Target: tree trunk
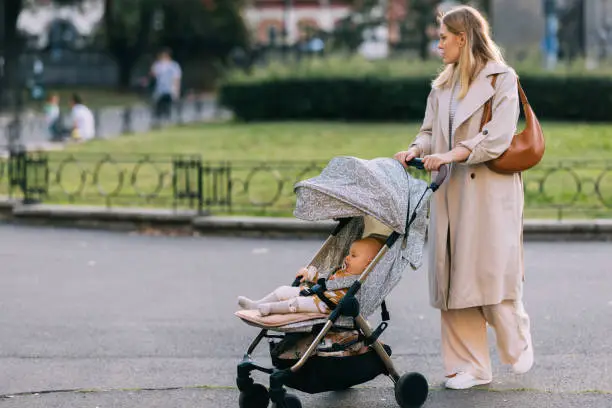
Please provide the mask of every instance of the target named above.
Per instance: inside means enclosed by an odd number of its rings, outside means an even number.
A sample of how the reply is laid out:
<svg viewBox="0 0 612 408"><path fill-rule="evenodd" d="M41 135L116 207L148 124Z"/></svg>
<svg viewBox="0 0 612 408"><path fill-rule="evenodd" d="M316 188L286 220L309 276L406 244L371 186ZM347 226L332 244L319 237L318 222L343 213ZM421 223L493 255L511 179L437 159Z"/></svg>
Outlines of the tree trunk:
<svg viewBox="0 0 612 408"><path fill-rule="evenodd" d="M139 19L137 24L130 26L113 12L114 8L119 6L120 3L113 0L105 0L104 21L107 37L108 51L114 58L117 64L119 71L117 86L121 89L127 89L130 85L132 72L141 55L145 52L149 45L155 7L155 2L148 0L144 0L138 4L139 10ZM128 30L135 30L137 34L135 39L132 43L128 39Z"/></svg>
<svg viewBox="0 0 612 408"><path fill-rule="evenodd" d="M20 81L17 80L19 69L19 57L21 54L23 44L17 30L17 20L23 5L21 0L0 0L0 24L3 28L4 33L1 37L0 49L3 55L5 63L4 67L4 71L0 77L0 110L10 105L16 90L20 89Z"/></svg>
<svg viewBox="0 0 612 408"><path fill-rule="evenodd" d="M123 56L117 59L117 63L119 72L118 79L118 87L123 90L126 90L130 88L131 84L132 73L135 66L136 60L130 56L123 55Z"/></svg>
<svg viewBox="0 0 612 408"><path fill-rule="evenodd" d="M427 28L429 23L429 19L424 15L418 17L418 32L420 36L419 47L419 54L421 59L425 61L429 59L429 39L427 35Z"/></svg>
<svg viewBox="0 0 612 408"><path fill-rule="evenodd" d="M481 6L482 10L487 16L487 17L490 21L492 18L491 11L492 13L492 1L490 0L482 0L481 2Z"/></svg>

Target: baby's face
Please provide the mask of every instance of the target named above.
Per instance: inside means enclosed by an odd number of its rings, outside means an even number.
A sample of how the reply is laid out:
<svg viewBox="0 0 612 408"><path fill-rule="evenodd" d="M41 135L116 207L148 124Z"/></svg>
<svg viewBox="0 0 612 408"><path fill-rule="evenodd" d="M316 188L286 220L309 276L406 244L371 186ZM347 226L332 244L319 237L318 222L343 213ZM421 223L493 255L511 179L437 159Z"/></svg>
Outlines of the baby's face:
<svg viewBox="0 0 612 408"><path fill-rule="evenodd" d="M367 241L359 241L353 243L345 260L344 264L344 268L349 274L358 275L362 273L378 251L379 248L371 242Z"/></svg>

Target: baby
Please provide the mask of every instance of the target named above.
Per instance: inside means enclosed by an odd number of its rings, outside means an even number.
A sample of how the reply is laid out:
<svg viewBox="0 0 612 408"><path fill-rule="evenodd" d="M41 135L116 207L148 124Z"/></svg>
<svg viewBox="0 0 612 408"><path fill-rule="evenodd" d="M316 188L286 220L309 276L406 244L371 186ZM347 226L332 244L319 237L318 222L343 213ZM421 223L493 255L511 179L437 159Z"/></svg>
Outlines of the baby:
<svg viewBox="0 0 612 408"><path fill-rule="evenodd" d="M337 305L349 288L357 279L374 258L383 245L383 241L373 237L367 237L353 242L341 268L337 269L326 276L319 274L315 267L311 266L301 269L296 276L301 278L302 285L298 287L282 286L260 300L256 301L240 296L237 303L244 309L258 309L261 315L309 312L320 313L327 313L331 311L327 304L309 289L313 285L318 283L325 288L324 296L328 298L331 303Z"/></svg>

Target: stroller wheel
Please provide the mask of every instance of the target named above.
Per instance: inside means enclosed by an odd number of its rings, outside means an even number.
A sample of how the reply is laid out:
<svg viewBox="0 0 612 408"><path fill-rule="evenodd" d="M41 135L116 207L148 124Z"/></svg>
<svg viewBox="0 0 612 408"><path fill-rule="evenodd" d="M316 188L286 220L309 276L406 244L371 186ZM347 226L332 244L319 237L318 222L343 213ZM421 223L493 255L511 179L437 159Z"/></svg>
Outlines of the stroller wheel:
<svg viewBox="0 0 612 408"><path fill-rule="evenodd" d="M267 408L269 403L269 396L267 388L264 385L255 383L246 390L240 393L239 400L239 408Z"/></svg>
<svg viewBox="0 0 612 408"><path fill-rule="evenodd" d="M420 408L426 400L428 395L428 383L424 376L418 373L408 373L401 376L399 380L395 385L395 395L397 403L403 408Z"/></svg>
<svg viewBox="0 0 612 408"><path fill-rule="evenodd" d="M292 394L286 394L283 401L283 408L302 408L302 405L299 399L296 395Z"/></svg>

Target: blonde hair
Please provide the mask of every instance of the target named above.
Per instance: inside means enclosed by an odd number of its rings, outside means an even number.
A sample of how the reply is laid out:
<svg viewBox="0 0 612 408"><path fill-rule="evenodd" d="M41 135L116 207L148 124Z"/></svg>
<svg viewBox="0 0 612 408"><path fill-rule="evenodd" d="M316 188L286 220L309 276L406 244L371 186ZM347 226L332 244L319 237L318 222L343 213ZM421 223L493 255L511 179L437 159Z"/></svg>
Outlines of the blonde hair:
<svg viewBox="0 0 612 408"><path fill-rule="evenodd" d="M368 236L355 241L356 243L357 241L364 242L371 242L375 245L379 247L377 248L380 249L386 242L386 240L384 236L377 234L370 234Z"/></svg>
<svg viewBox="0 0 612 408"><path fill-rule="evenodd" d="M463 98L466 94L470 85L489 60L506 65L500 49L490 37L490 27L487 21L478 10L469 6L458 6L439 17L440 24L444 24L450 33L457 35L463 32L466 37L466 44L462 48L458 62L447 65L433 82L433 86L437 88L450 87L458 77L460 88L459 99Z"/></svg>
<svg viewBox="0 0 612 408"><path fill-rule="evenodd" d="M370 236L356 240L352 244L359 243L363 243L365 246L364 250L367 251L367 255L371 255L372 260L384 245L386 241L382 239L382 238L370 235Z"/></svg>

